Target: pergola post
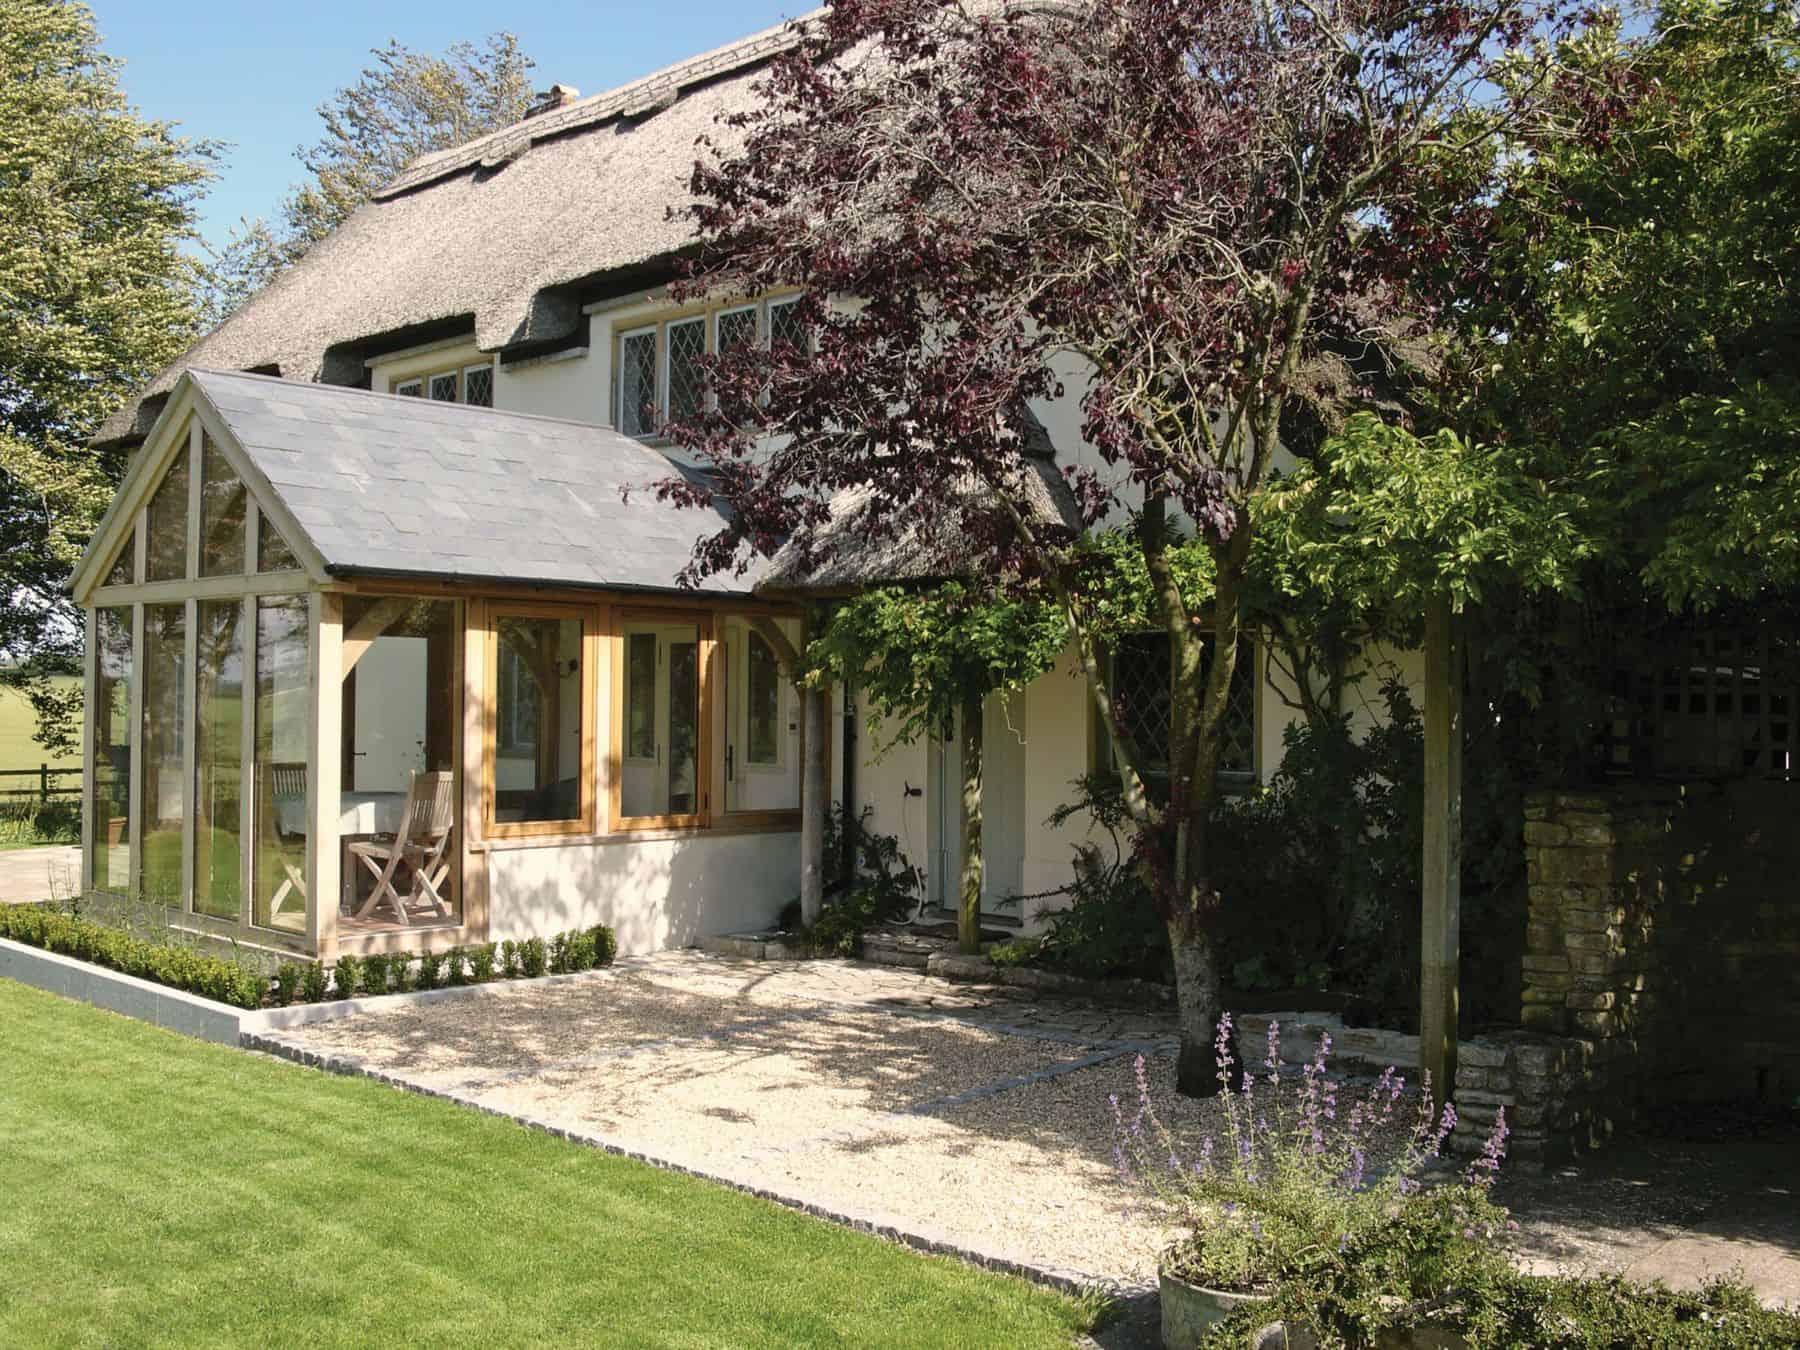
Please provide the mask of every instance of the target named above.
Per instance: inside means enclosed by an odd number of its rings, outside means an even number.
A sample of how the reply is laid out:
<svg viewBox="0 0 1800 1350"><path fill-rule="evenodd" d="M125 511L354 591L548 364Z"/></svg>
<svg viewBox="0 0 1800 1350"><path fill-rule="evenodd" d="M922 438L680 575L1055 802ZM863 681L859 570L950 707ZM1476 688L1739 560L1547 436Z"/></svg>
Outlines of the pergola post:
<svg viewBox="0 0 1800 1350"><path fill-rule="evenodd" d="M983 887L983 827L982 796L984 744L983 697L972 692L964 695L960 719L961 781L960 808L962 843L958 921L959 951L969 956L980 951L980 915Z"/></svg>
<svg viewBox="0 0 1800 1350"><path fill-rule="evenodd" d="M809 928L818 921L822 910L824 833L829 791L827 759L829 688L807 688L803 692L801 812L801 911L803 924Z"/></svg>
<svg viewBox="0 0 1800 1350"><path fill-rule="evenodd" d="M1429 1078L1434 1104L1439 1110L1453 1092L1456 1069L1459 995L1461 794L1462 784L1462 654L1448 597L1437 597L1428 603L1425 614L1424 779L1421 972L1420 1068Z"/></svg>

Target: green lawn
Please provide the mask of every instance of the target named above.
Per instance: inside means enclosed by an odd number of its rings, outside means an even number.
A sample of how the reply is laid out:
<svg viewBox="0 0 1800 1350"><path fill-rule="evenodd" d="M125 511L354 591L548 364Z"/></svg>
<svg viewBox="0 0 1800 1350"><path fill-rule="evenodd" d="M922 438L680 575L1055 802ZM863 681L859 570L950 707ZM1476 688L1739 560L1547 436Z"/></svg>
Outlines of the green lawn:
<svg viewBox="0 0 1800 1350"><path fill-rule="evenodd" d="M1017 1281L907 1251L705 1183L614 1158L448 1104L199 1043L0 979L0 1345L591 1345L649 1347L825 1346L1066 1346L1085 1321L1077 1302Z"/></svg>

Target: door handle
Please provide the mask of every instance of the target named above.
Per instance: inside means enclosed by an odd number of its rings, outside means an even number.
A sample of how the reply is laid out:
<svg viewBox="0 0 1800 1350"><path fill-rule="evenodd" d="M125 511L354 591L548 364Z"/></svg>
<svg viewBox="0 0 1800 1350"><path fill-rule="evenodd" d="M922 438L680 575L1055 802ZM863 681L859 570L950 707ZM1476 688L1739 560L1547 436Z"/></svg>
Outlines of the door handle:
<svg viewBox="0 0 1800 1350"><path fill-rule="evenodd" d="M726 777L728 782L734 780L734 755L735 747L728 745L726 751Z"/></svg>

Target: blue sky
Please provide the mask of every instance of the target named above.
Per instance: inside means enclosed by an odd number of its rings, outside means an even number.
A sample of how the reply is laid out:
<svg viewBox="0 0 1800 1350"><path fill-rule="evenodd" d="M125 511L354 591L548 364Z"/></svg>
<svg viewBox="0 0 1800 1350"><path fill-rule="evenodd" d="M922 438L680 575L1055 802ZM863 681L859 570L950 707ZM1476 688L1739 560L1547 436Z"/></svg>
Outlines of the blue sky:
<svg viewBox="0 0 1800 1350"><path fill-rule="evenodd" d="M87 0L95 13L105 51L125 62L120 78L127 95L145 116L177 121L186 135L226 140L233 145L201 213L201 230L216 242L243 216L271 215L287 188L301 173L292 151L318 137L317 105L356 77L371 51L393 37L414 50L437 51L460 39L477 40L496 30L513 31L534 61L538 89L559 81L591 94L811 9L808 0L665 0L659 4L624 0L541 0L507 6L463 0L317 0L298 6L239 0L186 0L180 5L153 4L148 0Z"/></svg>

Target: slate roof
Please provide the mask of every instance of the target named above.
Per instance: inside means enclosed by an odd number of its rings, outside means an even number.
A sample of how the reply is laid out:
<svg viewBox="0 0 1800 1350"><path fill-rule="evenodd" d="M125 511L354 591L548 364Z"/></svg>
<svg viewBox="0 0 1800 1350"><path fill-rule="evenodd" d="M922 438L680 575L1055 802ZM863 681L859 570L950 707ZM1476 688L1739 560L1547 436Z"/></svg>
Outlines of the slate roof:
<svg viewBox="0 0 1800 1350"><path fill-rule="evenodd" d="M683 469L654 450L609 429L577 422L244 374L195 369L187 372L199 393L293 516L332 573L398 575L671 592L697 541L723 525L721 514L660 504L649 488ZM700 588L712 592L746 593L756 579L718 577Z"/></svg>
<svg viewBox="0 0 1800 1350"><path fill-rule="evenodd" d="M699 137L710 136L728 150L736 134L718 118L755 107L754 86L766 62L798 40L785 24L679 63L621 87L542 113L458 148L421 157L255 298L158 375L103 424L95 442L110 446L143 438L184 369L258 370L292 380L361 384L366 357L470 325L483 351L552 344L578 333L589 297L659 284L670 257L693 242L691 225L669 213L686 202Z"/></svg>

